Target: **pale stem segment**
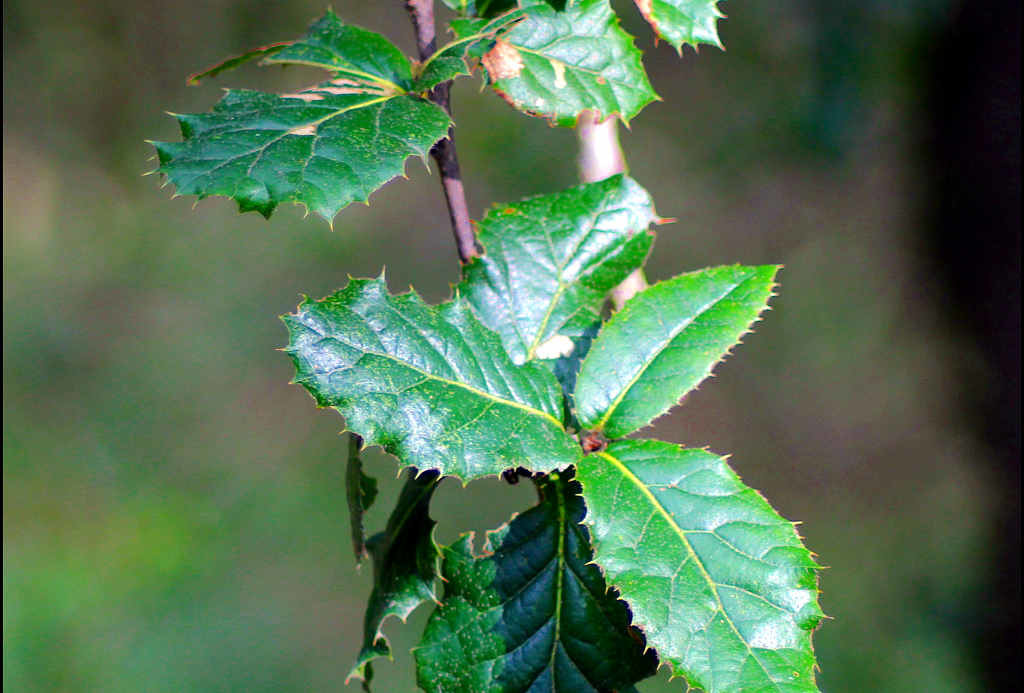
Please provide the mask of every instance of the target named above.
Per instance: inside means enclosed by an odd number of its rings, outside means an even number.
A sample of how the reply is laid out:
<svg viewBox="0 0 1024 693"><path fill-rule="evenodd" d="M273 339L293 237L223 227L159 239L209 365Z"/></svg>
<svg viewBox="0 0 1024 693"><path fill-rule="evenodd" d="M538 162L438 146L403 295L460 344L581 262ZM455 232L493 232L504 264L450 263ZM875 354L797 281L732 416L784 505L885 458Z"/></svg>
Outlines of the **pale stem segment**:
<svg viewBox="0 0 1024 693"><path fill-rule="evenodd" d="M456 243L459 259L464 264L480 254L471 225L466 198L457 157L454 136L454 125L449 127L448 138L439 141L430 151L438 166L449 212L450 220ZM406 8L410 15L416 35L417 45L421 62L427 59L436 51L436 36L433 0L405 0ZM450 115L450 81L440 84L432 90L430 98Z"/></svg>
<svg viewBox="0 0 1024 693"><path fill-rule="evenodd" d="M598 115L591 111L585 111L579 116L576 128L580 151L579 158L580 179L584 182L596 182L618 173L626 173L626 164L618 136L618 118L614 115L602 121L598 119ZM613 289L610 295L613 310L618 311L628 300L648 286L642 267L638 268Z"/></svg>

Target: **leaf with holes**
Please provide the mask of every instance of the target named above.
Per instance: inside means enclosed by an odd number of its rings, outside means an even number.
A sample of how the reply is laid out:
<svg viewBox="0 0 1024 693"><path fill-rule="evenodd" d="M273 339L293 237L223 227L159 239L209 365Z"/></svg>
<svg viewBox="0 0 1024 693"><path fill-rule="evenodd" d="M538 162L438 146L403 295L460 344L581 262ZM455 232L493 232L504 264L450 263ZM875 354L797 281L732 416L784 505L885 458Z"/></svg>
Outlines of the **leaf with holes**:
<svg viewBox="0 0 1024 693"><path fill-rule="evenodd" d="M521 1L525 19L498 35L492 47L481 59L492 87L514 107L529 114L547 117L558 125L573 126L582 110L593 110L605 118L616 114L626 123L645 106L658 98L650 84L642 64L640 51L634 46L632 38L620 28L608 0L579 0L567 4L562 12L539 0ZM467 22L452 24L458 32L477 25Z"/></svg>
<svg viewBox="0 0 1024 693"><path fill-rule="evenodd" d="M372 192L404 171L405 159L414 155L425 158L433 144L447 135L450 119L442 109L414 92L430 86L414 83L411 62L386 38L361 28L345 25L330 11L301 40L260 49L210 68L192 78L198 81L258 57L268 64L302 64L323 68L334 75L329 80L297 93L278 95L249 90L229 90L210 113L177 115L182 134L182 142L153 142L159 161L158 171L176 186L176 195L225 196L235 199L241 211L257 211L268 217L281 202L300 203L329 222L343 208L355 201L366 201Z"/></svg>
<svg viewBox="0 0 1024 693"><path fill-rule="evenodd" d="M519 467L544 472L575 463L581 451L561 425L562 404L560 388L553 374L538 364L515 365L502 348L499 337L480 323L464 298L433 307L425 304L415 292L391 297L383 279L352 279L346 287L320 301L304 300L295 314L283 317L291 333L287 351L296 365L296 381L308 389L320 406L332 406L345 416L349 428L363 437L366 443L380 445L406 465L457 476L465 481Z"/></svg>
<svg viewBox="0 0 1024 693"><path fill-rule="evenodd" d="M634 0L641 13L658 35L666 40L681 54L684 43L696 48L701 44L708 44L723 48L717 30L717 20L724 16L717 8L718 0Z"/></svg>
<svg viewBox="0 0 1024 693"><path fill-rule="evenodd" d="M464 693L546 691L580 693L622 690L654 673L657 663L653 652L646 652L642 634L629 627L629 610L607 588L597 568L590 564L592 557L586 529L579 524L584 512L578 485L555 474L540 483L541 501L500 529L489 533L484 555L474 556L470 534L444 550L445 597L429 620L421 644L414 650L420 687L429 692Z"/></svg>
<svg viewBox="0 0 1024 693"><path fill-rule="evenodd" d="M393 616L405 621L414 608L427 601L436 601L435 583L439 573L440 552L433 538L433 529L436 523L429 515L429 502L440 480L437 471L429 470L417 476L414 470L410 470L395 507L384 531L372 537L366 544L373 561L374 584L364 617L364 643L348 679L356 678L368 682L372 675L370 663L381 656L391 657L390 645L382 630L385 620Z"/></svg>
<svg viewBox="0 0 1024 693"><path fill-rule="evenodd" d="M609 438L619 438L644 426L666 411L700 383L739 340L766 307L771 295L778 266L744 266L734 265L695 271L661 282L637 294L602 329L581 367L574 396L577 415L584 428L603 432Z"/></svg>
<svg viewBox="0 0 1024 693"><path fill-rule="evenodd" d="M587 507L586 524L591 528L596 560L609 583L621 592L649 643L689 684L713 693L760 691L816 692L811 633L823 616L817 601L816 561L801 542L793 524L780 517L757 492L744 485L723 459L704 450L685 449L662 441L630 440L613 443L603 452L586 456L578 466L577 476L582 485Z"/></svg>
<svg viewBox="0 0 1024 693"><path fill-rule="evenodd" d="M477 237L485 252L463 268L463 279L458 288L487 326L499 333L507 351L518 364L535 357L550 358L565 354L544 351L557 348L559 339L571 346L568 337L578 336L600 316L600 310L609 291L645 261L653 239L647 228L656 217L650 195L631 179L617 175L600 182L577 186L556 194L538 196L490 209L478 226Z"/></svg>

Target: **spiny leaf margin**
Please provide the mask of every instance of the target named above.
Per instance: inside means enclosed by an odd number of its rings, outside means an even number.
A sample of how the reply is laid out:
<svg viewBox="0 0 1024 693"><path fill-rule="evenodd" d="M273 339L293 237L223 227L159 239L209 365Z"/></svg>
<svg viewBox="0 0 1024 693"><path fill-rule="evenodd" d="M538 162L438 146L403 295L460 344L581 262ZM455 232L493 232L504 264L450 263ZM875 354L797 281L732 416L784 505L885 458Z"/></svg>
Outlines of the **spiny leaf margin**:
<svg viewBox="0 0 1024 693"><path fill-rule="evenodd" d="M521 466L532 471L548 471L573 464L582 452L562 426L561 388L552 373L538 364L515 365L506 354L497 335L482 324L462 296L437 306L428 306L414 291L392 297L382 276L375 279L351 279L347 286L319 301L306 299L294 314L283 316L291 337L285 350L296 364L296 380L313 395L319 406L332 406L343 415L349 428L363 437L367 445L379 445L405 465L438 471L467 481Z"/></svg>
<svg viewBox="0 0 1024 693"><path fill-rule="evenodd" d="M521 0L520 5L525 18L522 22L501 33L481 61L487 73L490 86L511 105L526 114L548 118L555 125L573 127L582 111L593 111L602 119L617 116L626 124L648 104L659 99L650 83L632 37L621 28L608 0L579 0L566 4L564 10L558 11L542 0ZM461 20L452 24L455 31L466 31L478 26L479 20Z"/></svg>
<svg viewBox="0 0 1024 693"><path fill-rule="evenodd" d="M657 218L650 195L632 179L618 174L602 181L575 186L557 193L542 195L492 207L476 227L477 239L484 253L462 267L463 278L456 290L470 302L483 323L500 334L506 350L518 364L539 356L540 347L556 336L578 337L597 320L608 292L645 261L654 237L647 229Z"/></svg>
<svg viewBox="0 0 1024 693"><path fill-rule="evenodd" d="M669 409L710 374L714 366L725 357L766 308L773 289L777 265L753 266L730 265L693 271L658 283L638 293L603 326L581 366L574 395L575 409L580 422L585 428L601 432L610 439L620 438L646 425Z"/></svg>
<svg viewBox="0 0 1024 693"><path fill-rule="evenodd" d="M268 218L282 201L300 204L331 223L336 213L353 202L367 202L371 193L396 176L403 175L406 158L416 156L425 159L433 144L447 136L451 120L442 109L411 90L427 90L431 84L413 82L412 64L391 42L379 34L344 24L330 11L312 26L304 39L265 47L226 61L193 77L196 81L262 56L264 63L305 64L331 71L334 78L293 94L276 95L252 90L230 90L207 114L171 114L180 122L182 142L151 142L157 152L159 164L157 171L176 187L175 195L224 196L235 199L241 212L256 211ZM450 67L436 76L445 77L451 73Z"/></svg>
<svg viewBox="0 0 1024 693"><path fill-rule="evenodd" d="M681 56L683 45L689 45L696 49L702 44L712 45L724 50L717 29L717 21L724 16L717 6L719 0L634 0L635 4L657 35L669 42Z"/></svg>
<svg viewBox="0 0 1024 693"><path fill-rule="evenodd" d="M609 584L620 591L652 648L689 684L711 693L746 693L750 692L809 693L817 691L811 633L824 616L817 602L817 563L802 543L794 525L781 517L757 492L746 486L721 458L705 450L685 449L662 440L626 440L613 443L605 451L586 456L576 468L587 504L586 525L591 528L595 558Z"/></svg>
<svg viewBox="0 0 1024 693"><path fill-rule="evenodd" d="M384 623L393 616L404 622L418 606L426 602L438 603L434 585L440 574L441 553L432 536L436 523L429 515L429 504L440 480L438 473L432 469L417 475L416 470L409 470L395 507L390 516L385 530L371 537L367 545L373 564L374 584L364 616L364 639L355 663L346 680L359 679L368 684L372 676L371 661L381 657L391 658L390 644L383 631Z"/></svg>

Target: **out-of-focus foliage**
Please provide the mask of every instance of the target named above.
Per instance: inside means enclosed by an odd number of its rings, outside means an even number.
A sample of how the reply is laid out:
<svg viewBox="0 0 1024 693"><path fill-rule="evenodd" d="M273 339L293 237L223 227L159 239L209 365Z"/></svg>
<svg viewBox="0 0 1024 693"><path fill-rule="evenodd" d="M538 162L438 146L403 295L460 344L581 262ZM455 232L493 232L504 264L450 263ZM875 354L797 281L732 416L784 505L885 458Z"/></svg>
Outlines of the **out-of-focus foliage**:
<svg viewBox="0 0 1024 693"><path fill-rule="evenodd" d="M239 217L227 201L171 202L145 177L146 137L175 138L174 123L158 111L203 111L220 95L217 84L187 89L182 77L231 53L281 38L275 27L302 26L325 10L323 3L80 3L5 3L4 246L4 687L11 691L337 690L360 646L362 612L373 576L352 566L344 497L345 441L334 413L311 417L306 394L287 384L292 368L275 350L287 339L276 316L293 308L301 291L325 296L352 274L374 276L386 263L392 292L414 283L431 304L446 298L459 272L437 183L413 160L407 182L382 188L371 211L354 205L330 231L282 208L269 225L256 215ZM647 70L664 103L649 105L623 139L632 174L679 224L660 228L651 275L730 262L785 264L772 318L746 339L759 342L655 426L658 437L728 451L745 482L765 493L785 517L800 517L807 542L831 567L822 574L823 608L834 620L815 639L825 691L982 691L964 628L982 602L975 567L995 559L983 541L989 495L978 449L957 404L957 365L975 357L946 329L941 285L923 272L916 239L926 223L920 164L921 87L929 43L950 10L943 1L902 3L733 4L719 30L728 52L685 50L682 62L667 44L647 54ZM526 118L466 81L453 91L460 153L474 217L492 202L563 189L575 181L573 134ZM459 528L489 529L531 504L531 489L484 481L463 491L441 484L435 503L438 540L451 542ZM333 8L352 22L386 34L412 55L412 32L393 4L338 1ZM424 608L392 643L397 663L376 666L380 690L403 690L414 674L408 650L428 617ZM237 73L238 84L292 90L316 83L317 72L298 67L262 74L247 66ZM371 449L363 461L387 497L398 495L393 461ZM625 2L624 27L649 49L651 31ZM368 532L383 528L388 508L376 504L366 518ZM641 691L674 690L664 671Z"/></svg>

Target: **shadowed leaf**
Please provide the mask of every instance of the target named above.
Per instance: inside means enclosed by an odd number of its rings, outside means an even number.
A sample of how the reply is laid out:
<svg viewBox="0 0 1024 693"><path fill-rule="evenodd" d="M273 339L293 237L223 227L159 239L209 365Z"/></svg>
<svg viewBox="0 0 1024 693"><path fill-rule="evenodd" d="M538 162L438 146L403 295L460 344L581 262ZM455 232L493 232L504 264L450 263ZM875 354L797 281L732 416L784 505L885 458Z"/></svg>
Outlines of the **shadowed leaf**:
<svg viewBox="0 0 1024 693"><path fill-rule="evenodd" d="M393 615L404 622L415 608L426 601L437 601L434 586L439 573L439 550L433 539L433 529L436 523L429 517L429 503L439 481L438 472L431 470L416 476L415 470L408 470L406 481L384 531L372 537L367 544L374 568L374 585L364 618L364 643L348 679L357 678L367 682L373 676L369 665L375 658L391 656L390 645L382 630L385 620Z"/></svg>
<svg viewBox="0 0 1024 693"><path fill-rule="evenodd" d="M606 587L599 571L589 563L592 557L586 530L579 524L584 512L578 484L567 482L557 474L542 483L540 504L516 517L506 526L489 534L484 556L473 556L470 535L444 550L443 572L446 588L443 602L430 618L420 645L415 650L419 684L425 691L451 693L512 693L530 691L581 693L629 689L633 683L653 674L658 662L651 651L646 654L642 635L630 627L627 607Z"/></svg>

